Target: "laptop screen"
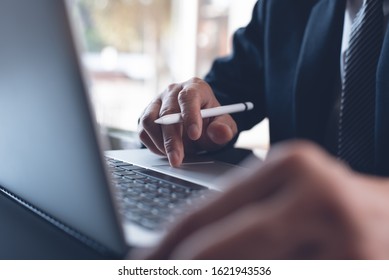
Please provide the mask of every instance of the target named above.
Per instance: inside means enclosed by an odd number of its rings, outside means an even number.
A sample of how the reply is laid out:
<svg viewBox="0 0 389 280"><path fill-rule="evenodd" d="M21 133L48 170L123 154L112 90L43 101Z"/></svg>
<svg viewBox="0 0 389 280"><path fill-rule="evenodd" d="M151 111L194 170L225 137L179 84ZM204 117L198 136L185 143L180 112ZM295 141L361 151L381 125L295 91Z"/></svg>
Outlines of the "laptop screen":
<svg viewBox="0 0 389 280"><path fill-rule="evenodd" d="M29 1L17 0L2 0L0 4L0 115L0 186L11 192L65 224L119 254L124 253L125 247L120 226L113 206L96 134L95 125L93 120L80 69L67 14L66 3L62 1L42 0Z"/></svg>

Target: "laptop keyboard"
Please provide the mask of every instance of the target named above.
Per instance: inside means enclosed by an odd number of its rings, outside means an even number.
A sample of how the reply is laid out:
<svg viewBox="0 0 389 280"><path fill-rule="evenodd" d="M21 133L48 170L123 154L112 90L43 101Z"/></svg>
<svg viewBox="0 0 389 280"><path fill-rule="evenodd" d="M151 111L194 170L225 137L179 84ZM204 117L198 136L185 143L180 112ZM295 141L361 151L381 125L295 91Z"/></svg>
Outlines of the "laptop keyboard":
<svg viewBox="0 0 389 280"><path fill-rule="evenodd" d="M165 228L169 223L173 222L182 211L189 206L195 207L194 201L198 201L207 197L212 191L202 186L188 182L160 173L121 161L106 157L107 163L116 187L118 196L120 210L124 217L128 220L150 230L156 230Z"/></svg>

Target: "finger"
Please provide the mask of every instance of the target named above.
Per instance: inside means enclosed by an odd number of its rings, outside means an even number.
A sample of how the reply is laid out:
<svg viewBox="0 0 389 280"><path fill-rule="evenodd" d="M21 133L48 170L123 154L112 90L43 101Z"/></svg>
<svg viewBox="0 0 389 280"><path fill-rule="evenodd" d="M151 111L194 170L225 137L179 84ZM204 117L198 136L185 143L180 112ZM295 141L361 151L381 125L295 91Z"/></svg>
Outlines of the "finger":
<svg viewBox="0 0 389 280"><path fill-rule="evenodd" d="M156 145L151 139L145 130L139 132L139 137L141 141L146 147L148 149L152 152L158 155L165 156L164 152L163 152L159 149L158 149Z"/></svg>
<svg viewBox="0 0 389 280"><path fill-rule="evenodd" d="M208 136L212 141L214 143L220 146L226 145L228 143L234 138L237 133L238 132L236 123L230 115L222 115L224 116L219 116L212 119L208 126L207 130L207 134Z"/></svg>
<svg viewBox="0 0 389 280"><path fill-rule="evenodd" d="M182 124L175 124L173 125L164 125L162 128L162 132L164 144L164 148L170 164L172 167L176 167L180 166L183 160L184 156L184 146L182 138Z"/></svg>
<svg viewBox="0 0 389 280"><path fill-rule="evenodd" d="M179 104L183 120L184 127L187 133L188 137L192 140L198 140L202 133L203 127L203 121L200 112L201 109L215 107L220 106L213 94L211 89L202 79L194 78L184 83L182 90L178 93L178 104Z"/></svg>
<svg viewBox="0 0 389 280"><path fill-rule="evenodd" d="M226 145L237 135L238 131L237 126L235 122L230 115L225 115L214 118L203 120L203 130L204 130L200 139L196 141L196 146L204 150L210 151L217 150Z"/></svg>
<svg viewBox="0 0 389 280"><path fill-rule="evenodd" d="M182 136L182 124L175 124L171 125L163 125L159 127L161 127L163 142L164 150L169 160L170 166L176 167L180 165L184 157L184 148ZM159 114L159 117L180 112L180 106L179 108L177 97L180 90L182 90L182 86L178 84L174 84L169 86L166 92L162 96L162 103Z"/></svg>
<svg viewBox="0 0 389 280"><path fill-rule="evenodd" d="M177 246L169 257L172 259L259 259L266 256L266 258L271 259L282 256L288 251L288 247L284 243L280 229L274 221L278 219L270 209L268 209L268 205L251 205L242 208L231 214L195 232Z"/></svg>
<svg viewBox="0 0 389 280"><path fill-rule="evenodd" d="M141 116L139 126L138 125L139 136L143 144L155 153L164 155L165 151L163 143L163 138L161 128L159 125L154 122L159 116L162 101L159 99L155 99L157 100L152 101Z"/></svg>

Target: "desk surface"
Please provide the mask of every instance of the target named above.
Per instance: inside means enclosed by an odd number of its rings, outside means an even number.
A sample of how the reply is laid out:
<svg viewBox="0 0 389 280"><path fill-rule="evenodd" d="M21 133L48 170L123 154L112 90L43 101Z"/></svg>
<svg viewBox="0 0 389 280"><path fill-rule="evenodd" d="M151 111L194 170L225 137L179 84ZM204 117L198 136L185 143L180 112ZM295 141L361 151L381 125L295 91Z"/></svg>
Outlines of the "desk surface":
<svg viewBox="0 0 389 280"><path fill-rule="evenodd" d="M4 195L0 193L0 222L1 226L0 235L0 259L99 259L103 258L93 250L87 247L48 223Z"/></svg>

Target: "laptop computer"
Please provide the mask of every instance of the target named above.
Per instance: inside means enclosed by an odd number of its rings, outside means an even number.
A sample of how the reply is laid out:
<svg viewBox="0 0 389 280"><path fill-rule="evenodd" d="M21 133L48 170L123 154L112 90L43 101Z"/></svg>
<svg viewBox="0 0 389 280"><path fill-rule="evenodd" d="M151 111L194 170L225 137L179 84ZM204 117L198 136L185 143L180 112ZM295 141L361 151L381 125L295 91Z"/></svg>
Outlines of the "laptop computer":
<svg viewBox="0 0 389 280"><path fill-rule="evenodd" d="M161 213L171 217L165 210L177 207L171 202L191 203L192 192L201 197L205 189L216 189L215 180L222 174L231 170L235 166L210 159L199 158L183 164L179 169L170 167L166 159L152 154L146 150L112 151L103 153L101 140L89 99L69 18L69 8L66 1L38 0L33 1L13 0L1 0L0 8L0 190L44 219L102 253L119 257L125 255L130 246L149 246L158 241L164 231L156 221L144 219L143 214L149 217ZM156 188L159 194L155 196L140 193L142 189L152 190ZM154 203L150 206L136 200L142 196ZM127 199L126 204L122 202L123 196Z"/></svg>

